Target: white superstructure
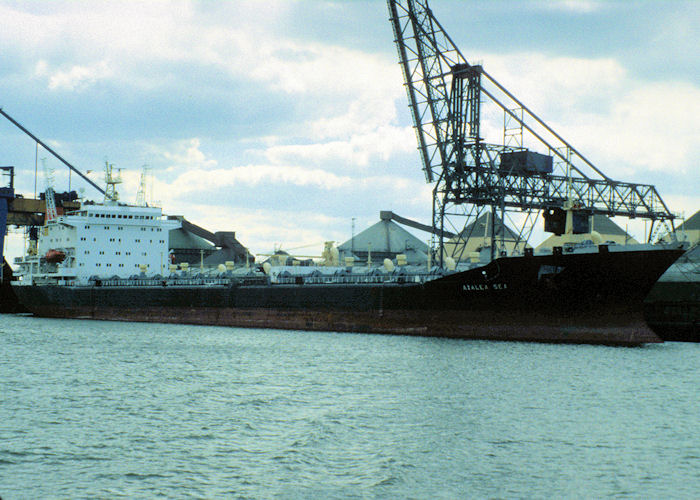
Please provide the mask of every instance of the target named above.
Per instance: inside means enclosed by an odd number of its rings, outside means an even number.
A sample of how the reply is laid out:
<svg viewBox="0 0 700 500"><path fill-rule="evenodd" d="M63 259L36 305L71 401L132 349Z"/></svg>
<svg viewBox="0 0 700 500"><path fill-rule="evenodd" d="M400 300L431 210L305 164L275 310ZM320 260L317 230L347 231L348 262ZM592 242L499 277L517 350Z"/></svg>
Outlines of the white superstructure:
<svg viewBox="0 0 700 500"><path fill-rule="evenodd" d="M163 216L161 207L131 206L108 201L103 204L84 203L80 210L50 220L40 230L36 256L26 256L19 263L20 284L31 284L35 282L54 282L68 284L87 283L90 277L110 278L114 276L127 277L144 272L149 275L167 273L169 262L168 234L170 230L180 228L180 221L170 220Z"/></svg>

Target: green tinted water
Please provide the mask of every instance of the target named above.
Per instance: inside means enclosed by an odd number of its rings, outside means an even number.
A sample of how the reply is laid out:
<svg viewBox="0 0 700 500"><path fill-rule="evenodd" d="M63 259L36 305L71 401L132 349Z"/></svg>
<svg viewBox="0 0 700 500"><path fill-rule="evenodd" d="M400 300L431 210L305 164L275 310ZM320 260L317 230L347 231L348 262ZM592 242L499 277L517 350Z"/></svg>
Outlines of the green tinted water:
<svg viewBox="0 0 700 500"><path fill-rule="evenodd" d="M150 324L38 319L0 314L0 495L3 499L26 498L247 497L251 498L368 497L396 498L519 497L695 497L700 490L700 388L700 345L675 343L634 348L536 344Z"/></svg>

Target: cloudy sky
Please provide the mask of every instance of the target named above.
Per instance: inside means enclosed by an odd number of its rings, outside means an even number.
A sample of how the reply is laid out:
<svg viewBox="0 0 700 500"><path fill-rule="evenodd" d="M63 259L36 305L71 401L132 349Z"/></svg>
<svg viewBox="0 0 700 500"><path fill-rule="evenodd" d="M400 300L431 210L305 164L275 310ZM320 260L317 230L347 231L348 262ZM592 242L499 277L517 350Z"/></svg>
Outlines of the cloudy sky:
<svg viewBox="0 0 700 500"><path fill-rule="evenodd" d="M100 171L106 160L123 170L122 200L134 201L141 168L147 164L153 172L153 196L169 214L180 214L211 230L232 230L254 253L269 251L275 243L290 248L349 239L353 217L358 231L377 221L379 211L385 209L428 223L431 216L430 186L424 183L385 1L243 1L53 2L0 0L0 106L82 171ZM478 62L610 177L625 181L655 184L671 209L690 217L700 205L700 1L458 1L434 0L432 10L470 62ZM0 116L0 164L17 166L16 189L28 196L34 191L35 143ZM57 191L69 188L67 170L45 152L38 153L55 172ZM71 189L85 188L85 198L99 199L98 193L72 176ZM11 239L10 254L21 247Z"/></svg>

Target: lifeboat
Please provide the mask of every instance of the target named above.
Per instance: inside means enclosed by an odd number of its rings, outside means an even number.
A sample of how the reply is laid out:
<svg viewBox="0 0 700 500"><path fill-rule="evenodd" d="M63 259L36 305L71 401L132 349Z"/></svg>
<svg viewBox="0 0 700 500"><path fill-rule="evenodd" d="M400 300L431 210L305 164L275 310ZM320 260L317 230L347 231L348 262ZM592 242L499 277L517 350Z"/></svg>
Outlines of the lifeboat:
<svg viewBox="0 0 700 500"><path fill-rule="evenodd" d="M66 254L62 251L54 249L51 249L44 255L46 262L53 263L59 263L65 260Z"/></svg>

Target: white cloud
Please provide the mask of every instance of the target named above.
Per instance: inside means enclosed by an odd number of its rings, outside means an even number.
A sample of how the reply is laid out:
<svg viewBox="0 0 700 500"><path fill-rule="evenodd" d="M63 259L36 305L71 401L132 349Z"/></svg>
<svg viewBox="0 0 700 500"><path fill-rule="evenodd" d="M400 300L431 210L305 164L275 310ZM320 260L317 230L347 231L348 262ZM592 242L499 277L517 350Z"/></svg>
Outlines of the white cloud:
<svg viewBox="0 0 700 500"><path fill-rule="evenodd" d="M393 95L400 95L400 74L394 63L379 56L332 45L302 44L295 42L277 40L272 44L260 44L248 53L255 59L249 73L254 79L269 83L271 87L289 93L312 93L319 95L330 92L334 94L363 93L370 89L375 95L386 89Z"/></svg>
<svg viewBox="0 0 700 500"><path fill-rule="evenodd" d="M255 165L248 165L224 169L206 170L190 170L179 177L169 188L176 193L205 192L224 187L231 187L240 185L251 186L258 186L262 184L286 184L300 186L310 185L327 190L341 188L348 185L351 181L349 177L336 175L320 169L311 169L295 166Z"/></svg>
<svg viewBox="0 0 700 500"><path fill-rule="evenodd" d="M700 143L696 140L700 113L700 88L687 83L669 82L660 82L640 86L632 89L620 96L607 113L587 116L585 120L568 120L567 127L600 157L613 166L619 164L654 170L700 176Z"/></svg>
<svg viewBox="0 0 700 500"><path fill-rule="evenodd" d="M204 153L200 150L201 142L199 138L194 138L179 143L174 146L175 152L167 151L162 151L162 155L172 164L168 169L171 170L185 168L187 169L213 167L217 165L217 161L213 159L208 159Z"/></svg>
<svg viewBox="0 0 700 500"><path fill-rule="evenodd" d="M48 88L52 90L65 90L69 91L82 90L99 81L111 78L115 74L107 61L101 61L88 66L75 65L64 71L51 71L43 60L37 64L37 68L36 75L43 76L41 72L44 71L48 78Z"/></svg>
<svg viewBox="0 0 700 500"><path fill-rule="evenodd" d="M414 142L415 136L410 128L401 128L389 126L383 126L370 133L349 135L343 140L320 142L309 144L280 145L269 147L265 153L266 157L275 164L281 164L291 162L303 162L318 165L326 164L329 169L346 169L350 166L354 167L366 167L377 161L387 161L395 154L415 150Z"/></svg>
<svg viewBox="0 0 700 500"><path fill-rule="evenodd" d="M293 5L287 2L267 3L263 10L257 1L213 6L206 3L173 1L169 2L95 2L87 9L83 4L61 3L63 10L50 5L33 9L33 13L0 5L0 41L9 46L16 46L28 54L40 54L41 75L47 77L48 88L74 90L100 79L115 76L121 84L148 88L169 81L151 69L154 64L174 64L213 68L232 77L256 81L266 85L271 89L291 94L355 94L371 89L374 94L400 93L400 74L394 61L381 56L344 47L285 39L274 33L275 26ZM61 67L66 59L76 62L68 68Z"/></svg>
<svg viewBox="0 0 700 500"><path fill-rule="evenodd" d="M671 211L679 216L683 220L687 219L694 215L696 212L700 211L700 198L694 195L680 194L672 194L674 195L665 196L664 199ZM681 221L676 221L676 225L680 225Z"/></svg>
<svg viewBox="0 0 700 500"><path fill-rule="evenodd" d="M592 100L597 105L609 102L622 92L629 83L628 73L620 62L612 58L584 58L549 56L539 53L525 53L519 52L508 54L488 54L483 57L489 62L483 67L489 74L513 93L526 105L538 113L550 110L560 111L564 108L574 108L578 109L589 107Z"/></svg>
<svg viewBox="0 0 700 500"><path fill-rule="evenodd" d="M603 3L599 1L587 0L548 0L539 4L541 8L549 10L559 10L579 14L587 14L598 11L603 7Z"/></svg>
<svg viewBox="0 0 700 500"><path fill-rule="evenodd" d="M688 82L664 81L645 81L632 78L621 63L611 58L598 59L547 57L541 54L520 53L503 56L495 55L488 56L489 64L486 70L603 171L610 176L633 174L636 168L692 174L700 161L700 146L695 138L700 118L700 87ZM498 123L491 127L481 124L487 130L494 130L502 126L503 112L494 115Z"/></svg>
<svg viewBox="0 0 700 500"><path fill-rule="evenodd" d="M291 186L311 186L325 191L344 189L388 190L399 193L407 193L407 199L413 194L423 199L426 193L430 191L430 187L413 179L382 175L354 177L347 175L337 175L324 170L293 166L267 165L259 164L220 169L188 169L171 182L156 181L157 191L164 194L170 199L178 199L190 196L194 193L210 193L221 188L242 188L268 186L284 184Z"/></svg>
<svg viewBox="0 0 700 500"><path fill-rule="evenodd" d="M310 125L309 131L312 136L320 139L346 137L351 134L363 134L375 132L379 127L383 127L396 120L396 110L395 101L399 98L404 98L404 94L397 95L391 91L383 92L376 89L366 91L354 97L345 112L328 117L322 117ZM397 86L400 86L400 81L397 81Z"/></svg>

